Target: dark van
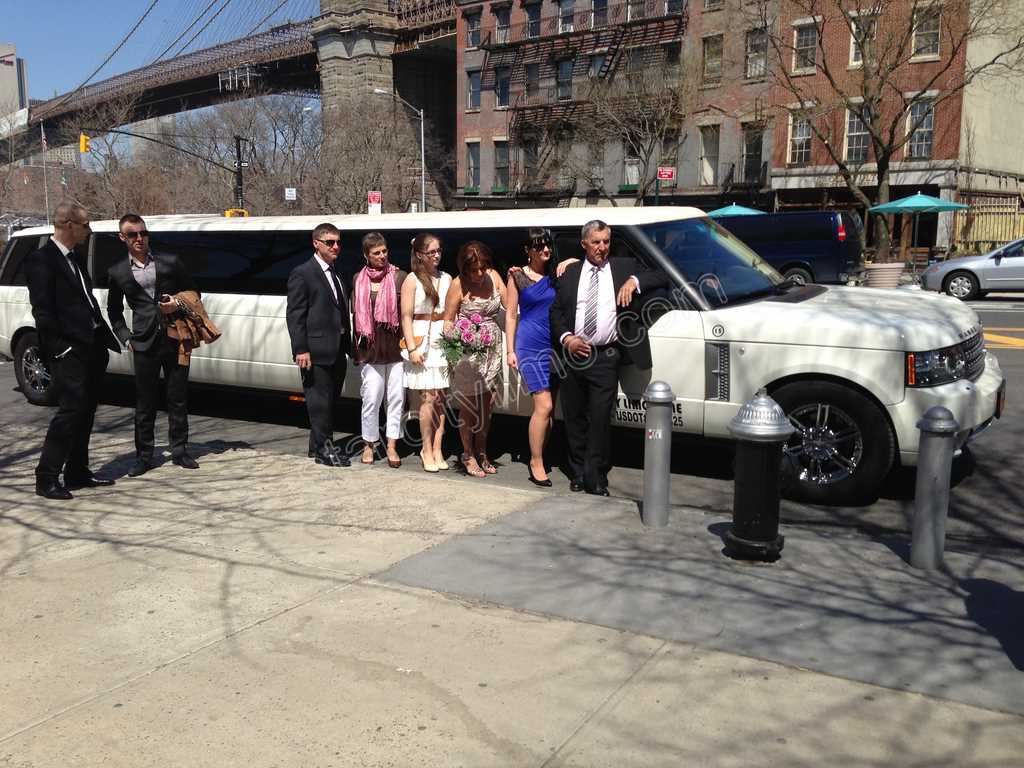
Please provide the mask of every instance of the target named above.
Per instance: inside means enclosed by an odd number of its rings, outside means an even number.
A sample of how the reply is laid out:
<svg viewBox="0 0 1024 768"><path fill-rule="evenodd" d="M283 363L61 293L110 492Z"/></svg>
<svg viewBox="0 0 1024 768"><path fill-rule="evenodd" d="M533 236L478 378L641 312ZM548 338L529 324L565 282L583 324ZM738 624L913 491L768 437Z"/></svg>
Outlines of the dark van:
<svg viewBox="0 0 1024 768"><path fill-rule="evenodd" d="M726 216L714 220L733 234L788 278L801 283L833 283L844 284L852 280L859 280L863 274L863 227L858 215L850 212L820 211L799 211L750 216Z"/></svg>

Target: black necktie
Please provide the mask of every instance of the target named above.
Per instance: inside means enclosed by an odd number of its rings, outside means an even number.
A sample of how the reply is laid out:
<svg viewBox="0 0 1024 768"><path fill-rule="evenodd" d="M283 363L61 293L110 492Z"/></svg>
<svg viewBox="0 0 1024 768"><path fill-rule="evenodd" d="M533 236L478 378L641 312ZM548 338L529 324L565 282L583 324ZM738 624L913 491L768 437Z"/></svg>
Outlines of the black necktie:
<svg viewBox="0 0 1024 768"><path fill-rule="evenodd" d="M343 302L343 295L340 281L333 267L329 267L327 271L333 283L335 288L338 306L344 309Z"/></svg>
<svg viewBox="0 0 1024 768"><path fill-rule="evenodd" d="M71 264L78 282L82 287L86 295L93 318L97 325L101 322L101 317L98 305L93 294L88 288L82 276L74 250L68 252L67 257Z"/></svg>

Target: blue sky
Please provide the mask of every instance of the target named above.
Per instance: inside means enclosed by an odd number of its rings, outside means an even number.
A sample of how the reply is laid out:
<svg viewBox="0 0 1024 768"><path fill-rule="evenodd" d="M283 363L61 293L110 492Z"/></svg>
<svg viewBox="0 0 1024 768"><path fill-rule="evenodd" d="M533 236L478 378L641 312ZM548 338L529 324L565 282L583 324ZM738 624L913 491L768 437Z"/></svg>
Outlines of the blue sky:
<svg viewBox="0 0 1024 768"><path fill-rule="evenodd" d="M16 44L18 56L26 61L30 98L45 99L77 87L104 59L131 28L149 5L149 0L0 0L0 41ZM196 14L195 7L205 7L208 3L192 0L159 0L139 30L95 79L101 80L151 62L186 26ZM266 9L278 4L269 0L244 0L236 11L234 5L211 25L208 34L238 36L248 30ZM318 6L317 0L292 0L270 23L280 23L289 15L310 16Z"/></svg>

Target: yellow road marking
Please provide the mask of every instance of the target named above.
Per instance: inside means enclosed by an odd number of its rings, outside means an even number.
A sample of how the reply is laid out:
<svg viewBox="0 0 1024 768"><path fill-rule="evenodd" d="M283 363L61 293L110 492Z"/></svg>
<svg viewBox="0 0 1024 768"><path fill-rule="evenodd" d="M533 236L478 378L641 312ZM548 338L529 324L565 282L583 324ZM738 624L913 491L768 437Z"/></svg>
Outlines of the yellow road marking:
<svg viewBox="0 0 1024 768"><path fill-rule="evenodd" d="M998 345L1002 348L1024 348L1024 339L995 334L986 333L984 335L986 341L993 345Z"/></svg>
<svg viewBox="0 0 1024 768"><path fill-rule="evenodd" d="M984 329L986 332L990 331L1013 332L1024 332L1024 328L1004 327L991 327L985 326Z"/></svg>

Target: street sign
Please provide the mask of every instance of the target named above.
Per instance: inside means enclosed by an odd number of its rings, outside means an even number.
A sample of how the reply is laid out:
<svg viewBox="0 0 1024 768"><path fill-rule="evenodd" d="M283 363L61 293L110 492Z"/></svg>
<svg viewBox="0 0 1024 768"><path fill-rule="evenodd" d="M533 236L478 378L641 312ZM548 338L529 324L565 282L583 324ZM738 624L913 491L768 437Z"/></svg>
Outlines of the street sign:
<svg viewBox="0 0 1024 768"><path fill-rule="evenodd" d="M369 214L382 214L382 195L380 191L368 191L367 195L368 211Z"/></svg>
<svg viewBox="0 0 1024 768"><path fill-rule="evenodd" d="M284 197L285 201L297 201L297 192L296 188L292 187L286 187L284 190Z"/></svg>
<svg viewBox="0 0 1024 768"><path fill-rule="evenodd" d="M657 180L675 180L675 167L658 167L657 172Z"/></svg>

